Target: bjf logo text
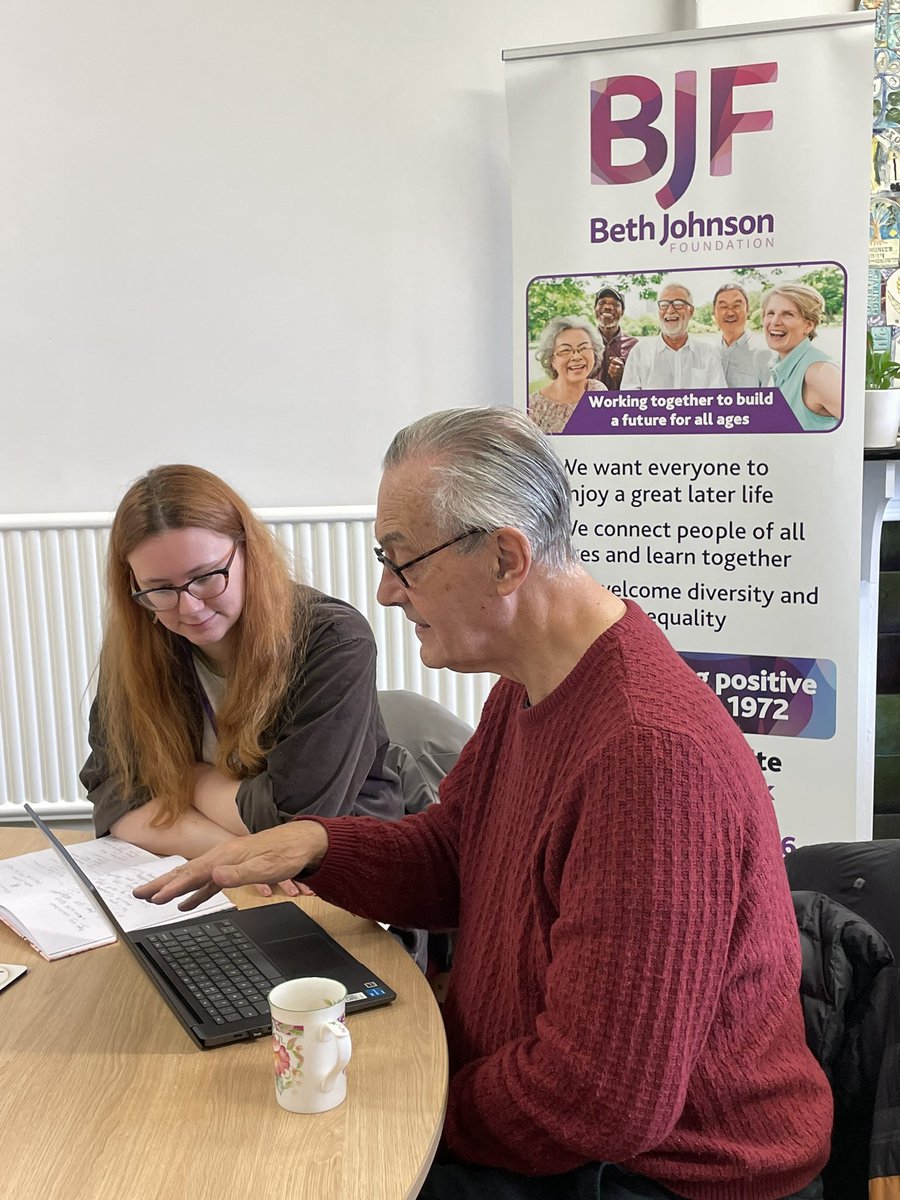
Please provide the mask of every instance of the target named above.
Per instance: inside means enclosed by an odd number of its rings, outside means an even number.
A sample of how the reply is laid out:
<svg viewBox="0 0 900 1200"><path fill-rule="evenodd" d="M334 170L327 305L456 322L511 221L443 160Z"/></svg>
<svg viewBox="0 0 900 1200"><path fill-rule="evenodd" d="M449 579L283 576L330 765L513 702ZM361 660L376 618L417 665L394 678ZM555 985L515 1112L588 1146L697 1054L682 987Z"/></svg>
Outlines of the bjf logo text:
<svg viewBox="0 0 900 1200"><path fill-rule="evenodd" d="M663 110L663 92L655 81L643 75L618 75L591 83L591 166L593 183L610 185L640 182L659 174L671 152L666 137L656 123ZM776 82L777 62L710 69L709 86L709 175L726 176L732 172L732 135L766 131L773 129L772 110L734 112L734 88ZM684 195L694 174L697 148L697 71L689 70L675 73L671 168L669 179L655 196L662 209L667 209ZM643 154L630 163L613 163L614 144L628 139L640 143ZM614 118L613 109L616 97L631 97L640 106L633 116Z"/></svg>

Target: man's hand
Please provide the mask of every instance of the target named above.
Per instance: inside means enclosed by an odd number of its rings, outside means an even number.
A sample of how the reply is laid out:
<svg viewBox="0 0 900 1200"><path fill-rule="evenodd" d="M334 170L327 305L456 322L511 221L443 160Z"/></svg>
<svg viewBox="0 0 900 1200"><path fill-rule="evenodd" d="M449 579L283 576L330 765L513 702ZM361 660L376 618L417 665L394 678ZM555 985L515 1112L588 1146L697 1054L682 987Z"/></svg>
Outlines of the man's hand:
<svg viewBox="0 0 900 1200"><path fill-rule="evenodd" d="M206 817L234 836L250 834L239 813L236 804L236 797L240 782L226 778L214 767L205 763L196 763L193 770L193 806ZM313 893L291 880L282 880L277 884L281 891L290 896ZM267 884L257 884L256 889L263 897L272 897L273 889Z"/></svg>
<svg viewBox="0 0 900 1200"><path fill-rule="evenodd" d="M194 893L178 906L183 912L192 909L225 887L236 887L248 884L275 884L294 877L306 868L319 866L328 848L328 839L324 828L315 821L298 821L278 826L253 835L237 838L214 848L201 856L134 890L135 896L155 904L162 904L187 893Z"/></svg>
<svg viewBox="0 0 900 1200"><path fill-rule="evenodd" d="M621 380L624 369L624 359L616 356L611 356L608 360L606 366L606 370L609 380L609 385L611 390L618 390L618 386Z"/></svg>

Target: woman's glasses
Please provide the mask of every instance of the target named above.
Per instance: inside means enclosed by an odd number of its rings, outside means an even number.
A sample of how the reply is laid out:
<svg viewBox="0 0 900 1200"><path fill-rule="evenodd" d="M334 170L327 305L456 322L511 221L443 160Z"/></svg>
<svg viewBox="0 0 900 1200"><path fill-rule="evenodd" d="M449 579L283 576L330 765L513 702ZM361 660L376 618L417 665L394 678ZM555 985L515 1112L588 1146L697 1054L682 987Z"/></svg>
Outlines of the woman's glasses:
<svg viewBox="0 0 900 1200"><path fill-rule="evenodd" d="M554 357L564 360L567 360L575 354L583 356L592 351L593 348L590 342L585 342L573 347L565 345L554 351Z"/></svg>
<svg viewBox="0 0 900 1200"><path fill-rule="evenodd" d="M197 599L206 600L214 598L222 594L227 588L230 569L238 547L236 542L226 563L223 567L193 578L183 585L154 588L131 592L131 597L134 601L149 610L156 612L173 610L178 606L181 593L185 592Z"/></svg>

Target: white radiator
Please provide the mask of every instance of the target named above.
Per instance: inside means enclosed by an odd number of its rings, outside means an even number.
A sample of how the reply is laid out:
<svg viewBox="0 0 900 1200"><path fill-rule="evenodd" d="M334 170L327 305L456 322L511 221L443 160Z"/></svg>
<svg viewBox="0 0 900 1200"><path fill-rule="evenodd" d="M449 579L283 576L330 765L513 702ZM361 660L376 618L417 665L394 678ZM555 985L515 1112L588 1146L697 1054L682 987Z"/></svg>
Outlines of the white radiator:
<svg viewBox="0 0 900 1200"><path fill-rule="evenodd" d="M0 821L20 818L24 801L46 815L77 817L90 812L77 774L87 755L86 729L99 655L104 565L111 513L0 516ZM422 667L413 628L398 609L383 609L374 598L381 571L373 555L373 508L266 509L258 512L293 557L298 576L327 593L349 601L367 617L376 635L379 689L407 688L437 700L470 724L476 724L493 679L487 675L461 675Z"/></svg>

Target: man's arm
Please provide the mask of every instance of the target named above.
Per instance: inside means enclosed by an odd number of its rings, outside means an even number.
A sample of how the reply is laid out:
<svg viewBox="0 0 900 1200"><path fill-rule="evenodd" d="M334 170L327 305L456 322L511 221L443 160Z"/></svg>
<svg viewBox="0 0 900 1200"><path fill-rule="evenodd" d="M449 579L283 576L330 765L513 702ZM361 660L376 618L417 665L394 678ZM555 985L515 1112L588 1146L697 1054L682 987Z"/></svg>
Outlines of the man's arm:
<svg viewBox="0 0 900 1200"><path fill-rule="evenodd" d="M474 756L473 739L464 748L456 767L443 781L440 803L431 805L426 811L391 823L366 817L304 818L228 842L136 890L135 895L157 904L188 895L180 907L186 912L224 887L275 882L296 877L301 871L316 871L310 881L317 894L362 916L412 928L448 929L458 924L458 829Z"/></svg>
<svg viewBox="0 0 900 1200"><path fill-rule="evenodd" d="M771 386L772 376L772 353L766 349L759 348L754 350L754 359L756 366L759 386L765 387Z"/></svg>
<svg viewBox="0 0 900 1200"><path fill-rule="evenodd" d="M611 354L607 350L602 361L602 368L599 378L610 390L618 390L625 364L625 359L617 354Z"/></svg>

